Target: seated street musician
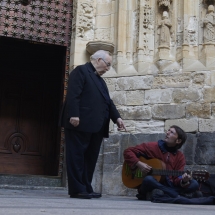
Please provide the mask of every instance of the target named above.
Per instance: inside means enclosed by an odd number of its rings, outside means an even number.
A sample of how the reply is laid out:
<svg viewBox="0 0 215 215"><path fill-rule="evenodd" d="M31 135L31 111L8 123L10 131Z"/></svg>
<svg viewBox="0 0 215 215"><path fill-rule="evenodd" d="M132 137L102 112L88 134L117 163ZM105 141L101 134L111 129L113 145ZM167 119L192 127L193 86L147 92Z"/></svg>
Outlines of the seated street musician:
<svg viewBox="0 0 215 215"><path fill-rule="evenodd" d="M139 169L145 177L141 178L141 183L137 188L139 193L135 196L140 200L152 200L153 196L157 194L162 195L166 194L174 198L179 195L184 196L189 198L196 197L201 197L202 195L200 191L198 191L199 185L197 181L193 179L188 173L184 172L185 163L185 158L182 152L177 149L180 149L185 142L187 137L186 134L180 127L174 125L169 128L170 129L166 132L166 136L164 140L159 140L156 142L143 143L139 145L132 147L127 148L124 152L124 156L125 162L129 167L132 171ZM182 173L179 175L166 175L161 177L161 180L157 180L149 173L153 170L149 162L147 165L147 159L152 160L157 160L159 159L161 163L164 163L166 171L170 170L168 174L173 170ZM140 161L140 157L145 157L144 162Z"/></svg>

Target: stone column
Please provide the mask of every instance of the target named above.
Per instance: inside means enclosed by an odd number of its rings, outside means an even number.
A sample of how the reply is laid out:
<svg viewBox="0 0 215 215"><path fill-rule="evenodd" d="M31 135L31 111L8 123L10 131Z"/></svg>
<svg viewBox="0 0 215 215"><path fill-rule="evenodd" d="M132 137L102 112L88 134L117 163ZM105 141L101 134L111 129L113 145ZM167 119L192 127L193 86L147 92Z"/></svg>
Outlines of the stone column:
<svg viewBox="0 0 215 215"><path fill-rule="evenodd" d="M117 68L118 72L123 68L122 65L124 62L125 64L125 59L126 39L126 17L127 1L121 0L119 0L118 18L118 27L117 44Z"/></svg>
<svg viewBox="0 0 215 215"><path fill-rule="evenodd" d="M115 5L115 1L110 0L108 1L100 1L96 0L95 3L96 10L95 15L95 25L94 32L95 30L94 38L93 40L88 42L86 45L86 49L90 55L91 55L98 50L104 50L108 51L113 54L114 52L115 45L114 44L114 26L115 12L116 8ZM114 68L112 66L109 71L105 76L115 76L116 72Z"/></svg>
<svg viewBox="0 0 215 215"><path fill-rule="evenodd" d="M96 41L98 40L110 42L113 42L111 36L111 15L112 6L111 2L97 2L96 7L95 32L94 40Z"/></svg>
<svg viewBox="0 0 215 215"><path fill-rule="evenodd" d="M117 41L117 63L116 67L117 69L117 73L121 75L121 74L132 75L136 73L138 73L137 72L133 65L133 36L134 26L132 25L133 19L133 18L132 14L136 7L136 1L134 0L127 1L123 0L118 0L118 22L116 27L118 28Z"/></svg>
<svg viewBox="0 0 215 215"><path fill-rule="evenodd" d="M89 55L86 51L86 44L94 39L94 32L95 14L94 1L90 0L74 0L73 3L73 15L74 17L72 21L72 37L71 42L70 63L70 71L75 67L88 61L89 61Z"/></svg>
<svg viewBox="0 0 215 215"><path fill-rule="evenodd" d="M198 46L199 44L198 32L199 20L199 11L200 7L199 4L199 0L184 0L184 38L182 56L183 54L183 70L185 71L189 71L204 70L206 69L204 65L198 60L199 50Z"/></svg>
<svg viewBox="0 0 215 215"><path fill-rule="evenodd" d="M153 13L155 12L154 8L157 2L154 0L148 1L144 0L140 0L139 11L139 23L138 30L139 28L138 40L137 49L138 47L137 54L137 70L139 74L144 74L142 75L150 74L154 74L157 69L153 63L154 53L154 39L155 41L154 32L154 23L155 25L154 18L155 14Z"/></svg>
<svg viewBox="0 0 215 215"><path fill-rule="evenodd" d="M182 1L177 0L179 1L175 2L174 3L175 16L176 30L176 61L179 62L182 60L183 56L182 51L183 39L184 27L183 29L184 17L184 10L183 12L184 4L183 6L184 2Z"/></svg>

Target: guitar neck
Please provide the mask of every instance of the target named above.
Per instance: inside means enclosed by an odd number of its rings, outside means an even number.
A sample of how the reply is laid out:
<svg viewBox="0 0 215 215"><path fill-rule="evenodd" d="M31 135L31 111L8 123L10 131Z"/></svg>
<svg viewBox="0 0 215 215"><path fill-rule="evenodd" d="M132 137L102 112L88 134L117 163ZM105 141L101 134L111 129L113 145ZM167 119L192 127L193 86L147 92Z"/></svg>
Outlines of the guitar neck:
<svg viewBox="0 0 215 215"><path fill-rule="evenodd" d="M152 168L151 172L148 174L153 175L168 176L179 176L183 174L184 174L185 171L170 170L160 169L156 169Z"/></svg>

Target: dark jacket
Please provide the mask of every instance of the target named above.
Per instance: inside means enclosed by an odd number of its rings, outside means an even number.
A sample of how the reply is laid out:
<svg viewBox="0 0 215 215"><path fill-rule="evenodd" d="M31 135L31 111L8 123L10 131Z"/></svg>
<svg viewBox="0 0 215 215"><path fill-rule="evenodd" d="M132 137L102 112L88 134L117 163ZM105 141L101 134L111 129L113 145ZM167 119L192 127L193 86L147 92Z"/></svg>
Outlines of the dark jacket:
<svg viewBox="0 0 215 215"><path fill-rule="evenodd" d="M69 79L66 99L63 108L61 122L61 126L70 129L86 132L95 133L99 131L104 123L106 106L105 103L105 97L103 94L99 80L95 73L95 69L91 63L86 63L85 65L81 65L76 67L70 74ZM108 137L109 129L109 124L110 118L115 124L120 115L111 99L110 101L109 110L109 118L107 121L105 128L104 137ZM68 122L71 117L80 117L80 122L79 126L75 127ZM108 89L103 79L102 80L108 93Z"/></svg>

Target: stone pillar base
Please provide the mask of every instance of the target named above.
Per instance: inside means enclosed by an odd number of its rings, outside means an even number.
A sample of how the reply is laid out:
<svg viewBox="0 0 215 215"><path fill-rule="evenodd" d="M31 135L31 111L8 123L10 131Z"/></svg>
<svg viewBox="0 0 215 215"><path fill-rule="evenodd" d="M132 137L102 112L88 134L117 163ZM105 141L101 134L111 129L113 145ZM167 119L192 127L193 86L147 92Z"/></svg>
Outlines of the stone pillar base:
<svg viewBox="0 0 215 215"><path fill-rule="evenodd" d="M183 58L198 60L198 46L189 45L187 44L183 44L182 48L183 47L182 51L183 55Z"/></svg>
<svg viewBox="0 0 215 215"><path fill-rule="evenodd" d="M215 68L215 42L214 44L212 43L208 44L204 44L203 46L203 50L201 58L202 63L209 69L214 70Z"/></svg>
<svg viewBox="0 0 215 215"><path fill-rule="evenodd" d="M174 57L172 56L170 52L170 48L165 46L159 46L158 49L157 57L156 61L161 60L167 60L174 61Z"/></svg>

